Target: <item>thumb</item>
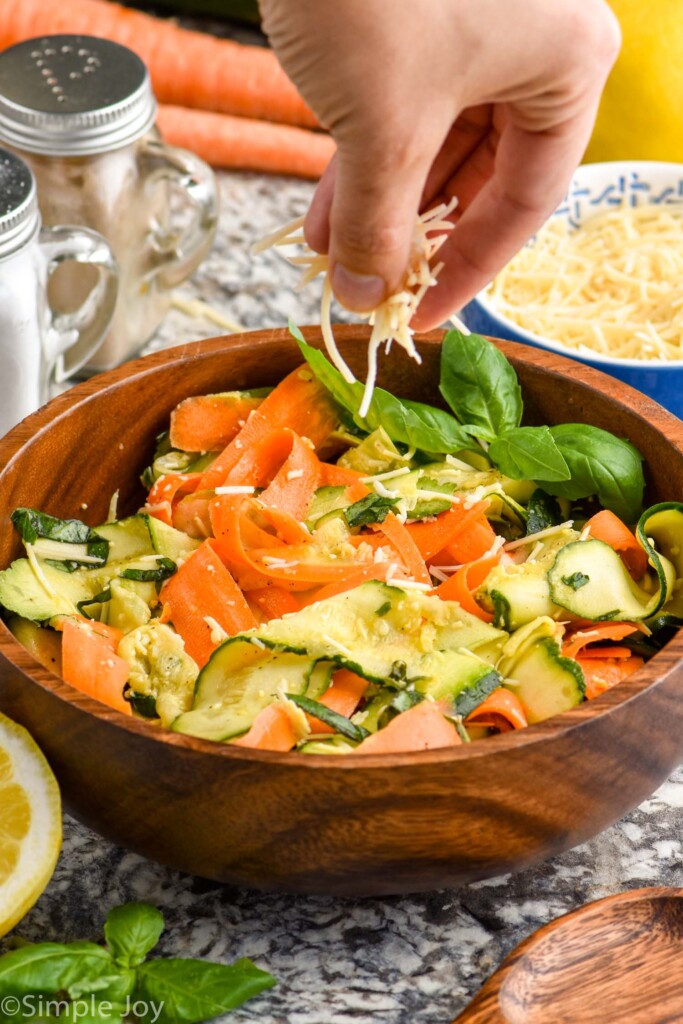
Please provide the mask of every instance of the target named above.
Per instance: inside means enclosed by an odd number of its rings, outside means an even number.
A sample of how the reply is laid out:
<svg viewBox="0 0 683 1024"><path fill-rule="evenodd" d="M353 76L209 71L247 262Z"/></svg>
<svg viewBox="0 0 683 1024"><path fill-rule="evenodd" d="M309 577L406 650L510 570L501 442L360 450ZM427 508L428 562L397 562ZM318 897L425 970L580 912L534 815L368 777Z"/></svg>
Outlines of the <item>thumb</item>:
<svg viewBox="0 0 683 1024"><path fill-rule="evenodd" d="M365 138L339 142L334 189L330 212L329 254L332 286L337 299L349 309L364 313L374 308L399 286L407 268L413 232L422 192L431 161L422 147L382 143L377 132L374 144L368 145Z"/></svg>

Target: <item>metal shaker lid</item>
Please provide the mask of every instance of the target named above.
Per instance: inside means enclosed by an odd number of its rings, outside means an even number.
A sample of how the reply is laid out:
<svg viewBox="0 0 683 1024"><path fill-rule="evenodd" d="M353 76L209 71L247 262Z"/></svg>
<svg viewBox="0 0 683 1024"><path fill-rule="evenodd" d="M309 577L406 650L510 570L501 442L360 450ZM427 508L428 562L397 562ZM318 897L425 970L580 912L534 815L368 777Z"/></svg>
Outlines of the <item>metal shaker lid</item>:
<svg viewBox="0 0 683 1024"><path fill-rule="evenodd" d="M0 148L0 258L8 255L28 242L40 225L35 183L31 170L18 156Z"/></svg>
<svg viewBox="0 0 683 1024"><path fill-rule="evenodd" d="M138 56L124 46L97 37L77 35L54 35L35 38L13 46L0 53L0 141L31 152L59 156L85 155L99 153L128 144L145 133L154 122L156 106L147 69Z"/></svg>

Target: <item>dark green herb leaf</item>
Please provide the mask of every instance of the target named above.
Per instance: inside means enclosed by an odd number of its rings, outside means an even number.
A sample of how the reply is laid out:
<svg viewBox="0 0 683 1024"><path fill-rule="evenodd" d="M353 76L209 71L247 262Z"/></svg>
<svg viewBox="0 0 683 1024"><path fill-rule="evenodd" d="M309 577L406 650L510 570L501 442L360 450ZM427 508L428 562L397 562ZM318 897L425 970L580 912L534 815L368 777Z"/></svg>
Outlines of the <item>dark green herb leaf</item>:
<svg viewBox="0 0 683 1024"><path fill-rule="evenodd" d="M338 733L355 742L359 742L370 734L362 727L355 724L348 718L332 710L315 700L295 694L287 694L286 696L306 713L318 719L333 728Z"/></svg>
<svg viewBox="0 0 683 1024"><path fill-rule="evenodd" d="M106 603L112 598L110 586L91 598L83 600L77 603L77 609L80 613L90 617L88 614L87 609L90 605Z"/></svg>
<svg viewBox="0 0 683 1024"><path fill-rule="evenodd" d="M307 344L302 337L298 337L299 345L303 356L319 381L328 389L335 400L352 414L357 425L368 433L381 425L392 440L419 449L435 453L451 453L467 449L481 451L472 439L471 433L466 429L450 414L442 410L422 403L399 399L380 388L375 388L368 415L362 420L358 415L364 392L364 386L359 382L348 383L319 350Z"/></svg>
<svg viewBox="0 0 683 1024"><path fill-rule="evenodd" d="M590 577L579 571L578 571L568 576L562 577L562 582L567 586L576 591L590 582Z"/></svg>
<svg viewBox="0 0 683 1024"><path fill-rule="evenodd" d="M424 695L413 689L405 689L396 694L389 707L399 713L401 713L408 710L425 699Z"/></svg>
<svg viewBox="0 0 683 1024"><path fill-rule="evenodd" d="M138 569L130 568L122 570L119 574L120 578L143 582L161 582L167 579L177 571L177 564L169 558L165 557L160 557L156 559L157 565L157 569Z"/></svg>
<svg viewBox="0 0 683 1024"><path fill-rule="evenodd" d="M548 426L539 427L517 427L509 430L491 443L488 454L500 471L513 479L542 479L546 481L569 480L570 471L562 454L556 444Z"/></svg>
<svg viewBox="0 0 683 1024"><path fill-rule="evenodd" d="M135 712L142 717L154 719L158 717L156 707L156 699L153 695L136 693L135 691L129 690L124 695L124 699L128 701Z"/></svg>
<svg viewBox="0 0 683 1024"><path fill-rule="evenodd" d="M375 613L378 617L382 617L386 615L392 609L392 605L391 601L387 600L377 609Z"/></svg>
<svg viewBox="0 0 683 1024"><path fill-rule="evenodd" d="M135 1000L149 1004L147 1012L139 1019L152 1024L191 1024L211 1020L239 1006L247 1000L276 984L276 980L268 973L259 969L245 957L231 965L226 965L188 959L162 959L149 961L138 968L138 978L135 993ZM162 1008L158 1018L156 1013L161 1004Z"/></svg>
<svg viewBox="0 0 683 1024"><path fill-rule="evenodd" d="M527 505L527 536L560 524L563 520L561 510L557 500L539 487L532 494Z"/></svg>
<svg viewBox="0 0 683 1024"><path fill-rule="evenodd" d="M24 946L0 956L0 1001L6 996L49 995L64 992L69 995L98 990L120 973L108 951L94 943L84 942L61 944L49 942Z"/></svg>
<svg viewBox="0 0 683 1024"><path fill-rule="evenodd" d="M477 436L489 441L519 425L523 408L520 388L515 371L507 359L493 344L477 334L463 335L459 330L451 330L446 335L442 346L440 390L442 395L462 423L477 427Z"/></svg>
<svg viewBox="0 0 683 1024"><path fill-rule="evenodd" d="M109 912L104 927L104 933L108 948L117 963L125 967L135 967L142 963L148 954L157 944L164 929L164 917L158 909L148 904L132 902L114 908Z"/></svg>
<svg viewBox="0 0 683 1024"><path fill-rule="evenodd" d="M387 498L374 493L368 495L346 508L343 513L347 523L350 528L358 527L366 525L382 523L396 503L398 499Z"/></svg>
<svg viewBox="0 0 683 1024"><path fill-rule="evenodd" d="M407 672L407 665L405 661L401 660L397 660L393 662L388 678L396 682L402 682L406 680Z"/></svg>
<svg viewBox="0 0 683 1024"><path fill-rule="evenodd" d="M596 495L603 507L613 512L628 523L635 522L641 510L644 485L641 455L633 445L599 428L584 424L561 424L550 428L552 435L570 470L571 478L565 482L548 482L548 478L535 477L543 488L550 493L573 500Z"/></svg>
<svg viewBox="0 0 683 1024"><path fill-rule="evenodd" d="M409 518L414 519L424 518L437 515L442 512L449 510L452 506L451 502L442 498L427 499L422 497L409 514ZM440 482L423 475L419 480L418 485L420 490L435 491L439 493L453 495L456 490L456 485L451 482Z"/></svg>
<svg viewBox="0 0 683 1024"><path fill-rule="evenodd" d="M19 507L12 512L11 519L25 543L33 544L40 538L67 544L86 544L88 556L100 559L101 564L105 564L108 558L109 544L107 540L101 537L91 528L79 520L62 520L30 508ZM76 560L45 559L54 567L66 572L72 572L86 564L88 568L93 568L92 563L80 563Z"/></svg>

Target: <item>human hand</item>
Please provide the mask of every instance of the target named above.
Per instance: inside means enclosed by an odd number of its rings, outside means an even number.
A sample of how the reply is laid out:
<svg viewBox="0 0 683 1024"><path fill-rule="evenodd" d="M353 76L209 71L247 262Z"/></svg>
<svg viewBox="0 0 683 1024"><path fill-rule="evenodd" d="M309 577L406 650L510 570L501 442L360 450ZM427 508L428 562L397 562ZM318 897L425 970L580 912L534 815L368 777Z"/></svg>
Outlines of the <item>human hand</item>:
<svg viewBox="0 0 683 1024"><path fill-rule="evenodd" d="M368 311L399 286L405 273L416 214L456 195L460 204L451 216L456 225L437 258L445 264L436 286L426 293L413 325L423 330L438 325L487 284L549 216L561 199L588 142L605 79L619 51L619 27L605 0L397 0L260 0L264 27L283 66L337 145L337 154L319 184L305 223L306 240L317 252L329 252L333 288L340 301L351 310Z"/></svg>

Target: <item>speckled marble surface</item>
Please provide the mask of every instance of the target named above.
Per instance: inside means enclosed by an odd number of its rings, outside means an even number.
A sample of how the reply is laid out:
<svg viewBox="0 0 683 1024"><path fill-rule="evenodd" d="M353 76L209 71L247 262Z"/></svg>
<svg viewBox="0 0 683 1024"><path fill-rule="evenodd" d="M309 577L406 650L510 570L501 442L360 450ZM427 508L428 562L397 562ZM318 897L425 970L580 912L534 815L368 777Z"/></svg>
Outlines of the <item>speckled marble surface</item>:
<svg viewBox="0 0 683 1024"><path fill-rule="evenodd" d="M106 910L127 899L143 899L157 904L165 913L168 926L159 951L167 955L204 957L227 961L246 954L278 976L279 986L231 1015L235 1023L255 1021L273 1024L448 1024L517 942L548 921L588 901L628 889L657 884L683 886L683 769L679 769L650 800L592 841L537 868L453 890L412 897L354 900L266 895L221 886L170 871L116 847L67 817L63 850L53 881L18 931L28 939L99 938ZM290 291L297 275L271 252L252 261L247 245L282 222L304 211L312 190L308 184L245 175L222 175L222 205L221 228L212 255L181 294L201 298L247 327L282 326L289 316L300 323L314 322L319 294L313 286L302 296ZM174 310L146 350L223 332L210 323L192 320Z"/></svg>

